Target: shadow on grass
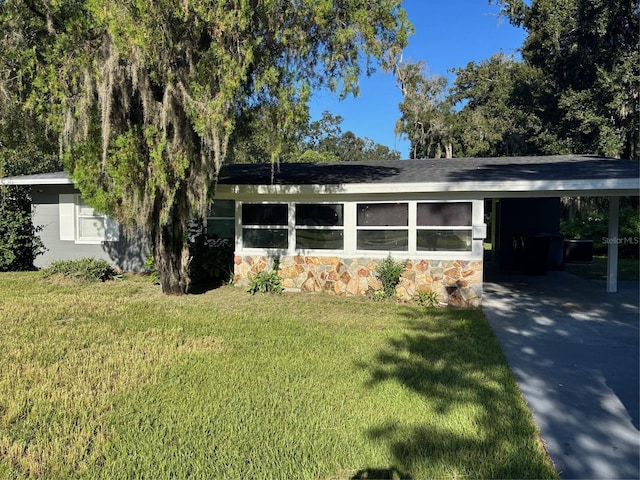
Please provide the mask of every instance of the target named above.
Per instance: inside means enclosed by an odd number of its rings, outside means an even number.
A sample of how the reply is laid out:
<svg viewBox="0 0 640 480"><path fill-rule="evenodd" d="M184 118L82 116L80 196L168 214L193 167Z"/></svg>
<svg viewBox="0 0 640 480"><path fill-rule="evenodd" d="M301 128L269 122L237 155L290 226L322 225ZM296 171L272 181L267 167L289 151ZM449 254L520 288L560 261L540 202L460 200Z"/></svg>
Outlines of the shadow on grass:
<svg viewBox="0 0 640 480"><path fill-rule="evenodd" d="M373 363L359 365L370 372L369 387L384 382L397 382L422 397L432 413L418 423L406 424L395 418L368 428L367 434L373 441L386 443L399 470L419 479L428 472L439 472L441 476L481 478L552 478L556 474L545 461L544 455L537 443L535 428L498 344L486 320L480 311L446 309L425 311L408 307L404 312L407 331L401 336L389 339L386 347L377 354Z"/></svg>
<svg viewBox="0 0 640 480"><path fill-rule="evenodd" d="M350 480L412 480L412 476L400 471L394 467L382 469L369 468L358 471Z"/></svg>

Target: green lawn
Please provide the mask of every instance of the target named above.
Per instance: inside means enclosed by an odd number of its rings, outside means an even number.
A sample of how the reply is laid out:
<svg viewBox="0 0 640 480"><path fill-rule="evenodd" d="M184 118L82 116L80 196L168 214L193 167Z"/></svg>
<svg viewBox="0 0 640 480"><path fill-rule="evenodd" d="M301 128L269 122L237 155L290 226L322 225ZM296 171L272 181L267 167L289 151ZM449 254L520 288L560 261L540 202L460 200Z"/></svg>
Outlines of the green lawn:
<svg viewBox="0 0 640 480"><path fill-rule="evenodd" d="M3 273L0 282L0 478L106 478L337 479L385 477L430 478L544 478L557 477L538 439L536 428L488 324L479 311L449 309L427 310L415 305L373 302L363 298L344 298L304 294L250 296L241 289L227 286L201 295L168 298L141 277L96 284L41 278L38 273Z"/></svg>
<svg viewBox="0 0 640 480"><path fill-rule="evenodd" d="M567 263L564 268L569 272L584 278L606 280L607 268L607 257L603 256L593 256L593 263L585 264L573 264ZM618 280L639 280L640 276L640 260L636 259L618 259Z"/></svg>

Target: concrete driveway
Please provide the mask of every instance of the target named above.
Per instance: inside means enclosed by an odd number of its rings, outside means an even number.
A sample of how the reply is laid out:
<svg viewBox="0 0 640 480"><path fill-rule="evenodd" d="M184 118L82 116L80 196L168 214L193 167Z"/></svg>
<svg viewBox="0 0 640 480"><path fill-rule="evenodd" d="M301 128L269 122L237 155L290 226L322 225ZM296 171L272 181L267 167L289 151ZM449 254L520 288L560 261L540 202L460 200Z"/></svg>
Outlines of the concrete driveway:
<svg viewBox="0 0 640 480"><path fill-rule="evenodd" d="M563 272L553 271L544 276L507 275L500 277L493 275L485 282L483 309L496 335L540 430L542 438L561 478L592 479L640 479L640 423L639 356L640 291L638 282L619 282L619 293L606 294L604 281L585 280Z"/></svg>

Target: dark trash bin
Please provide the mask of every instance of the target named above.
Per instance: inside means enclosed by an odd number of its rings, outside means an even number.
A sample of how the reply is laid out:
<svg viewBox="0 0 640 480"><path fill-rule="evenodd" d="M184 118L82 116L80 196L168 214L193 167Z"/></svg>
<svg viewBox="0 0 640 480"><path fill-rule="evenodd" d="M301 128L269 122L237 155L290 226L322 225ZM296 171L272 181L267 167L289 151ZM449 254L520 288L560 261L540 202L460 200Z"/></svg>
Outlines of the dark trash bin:
<svg viewBox="0 0 640 480"><path fill-rule="evenodd" d="M552 270L562 270L564 267L564 235L560 234L548 234L546 233L542 235L550 237L548 261L548 268Z"/></svg>
<svg viewBox="0 0 640 480"><path fill-rule="evenodd" d="M524 237L522 252L522 269L523 273L531 275L546 275L548 271L548 262L551 239L549 235L536 235Z"/></svg>
<svg viewBox="0 0 640 480"><path fill-rule="evenodd" d="M564 259L566 263L593 263L593 240L585 239L564 239Z"/></svg>

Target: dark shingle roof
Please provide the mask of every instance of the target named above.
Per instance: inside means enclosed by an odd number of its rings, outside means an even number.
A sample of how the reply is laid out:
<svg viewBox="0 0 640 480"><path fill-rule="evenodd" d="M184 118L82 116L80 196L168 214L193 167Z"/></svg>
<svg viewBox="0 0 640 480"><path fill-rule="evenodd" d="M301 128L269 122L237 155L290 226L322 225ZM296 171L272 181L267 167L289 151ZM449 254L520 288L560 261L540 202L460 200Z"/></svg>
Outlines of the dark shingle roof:
<svg viewBox="0 0 640 480"><path fill-rule="evenodd" d="M635 194L640 185L640 162L633 160L622 160L590 155L562 155L552 156L403 160L315 164L301 163L285 163L275 166L269 164L225 165L218 181L219 185L257 186L282 185L320 186L395 184L423 185L434 191L481 190L489 184L494 184L488 190L508 190L518 182L520 192L528 189L543 190L539 186L531 187L535 183L553 182L548 191L575 190L585 191L593 188ZM0 184L28 185L65 184L74 183L64 171L53 173L0 178Z"/></svg>
<svg viewBox="0 0 640 480"><path fill-rule="evenodd" d="M365 162L348 162L317 164L289 163L272 166L268 164L230 165L223 169L219 179L219 184L236 185L329 185L363 183L412 183L473 182L536 181L640 179L640 163L636 161L615 159L591 155L562 155L558 156L541 156L478 158L404 160Z"/></svg>

